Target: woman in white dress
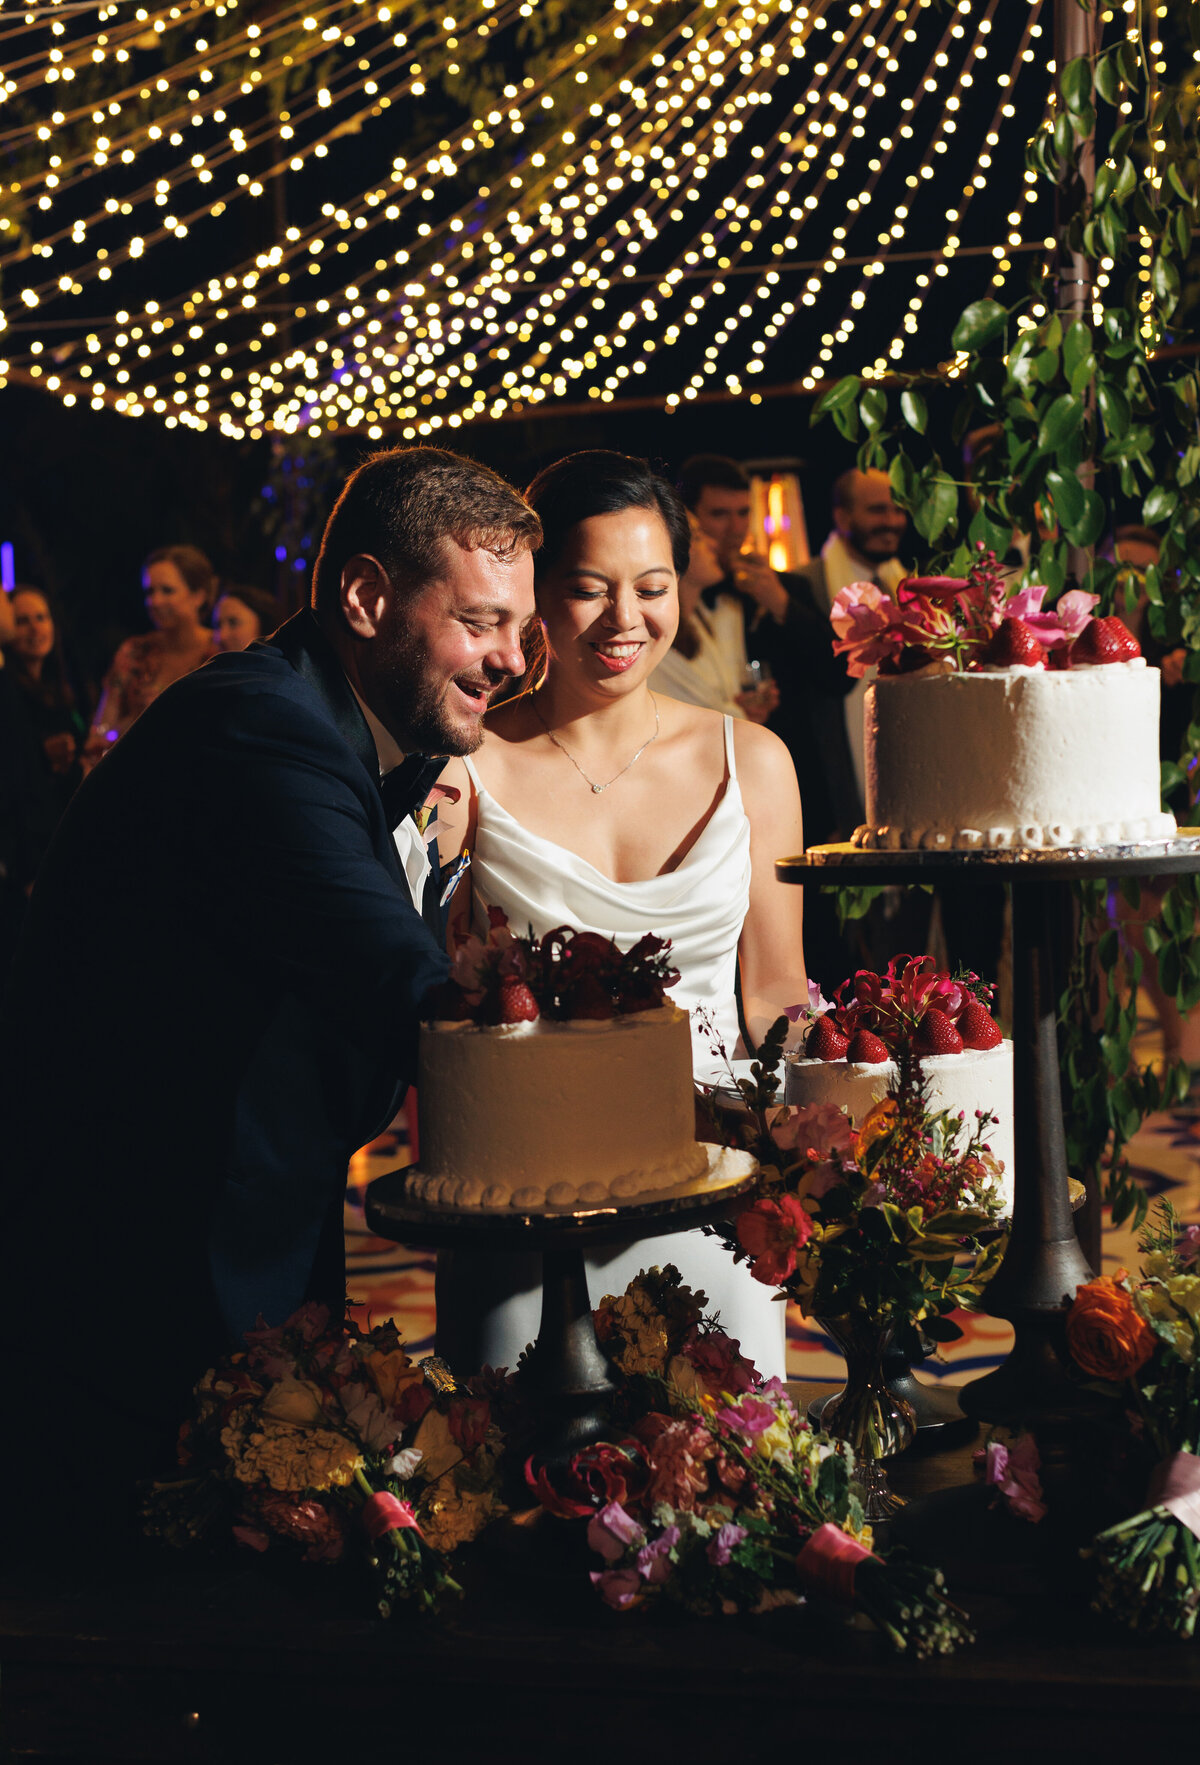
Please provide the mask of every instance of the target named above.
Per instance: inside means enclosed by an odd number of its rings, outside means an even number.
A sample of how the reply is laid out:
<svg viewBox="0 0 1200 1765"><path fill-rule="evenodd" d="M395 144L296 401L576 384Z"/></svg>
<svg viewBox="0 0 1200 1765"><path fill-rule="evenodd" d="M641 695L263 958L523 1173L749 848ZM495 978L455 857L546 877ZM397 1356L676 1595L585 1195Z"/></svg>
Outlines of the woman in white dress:
<svg viewBox="0 0 1200 1765"><path fill-rule="evenodd" d="M648 682L673 640L679 616L678 581L689 563L687 515L671 487L639 460L594 450L570 456L539 474L527 494L543 523L545 542L535 561L538 601L551 656L542 684L489 715L487 739L474 760L451 760L440 780L461 793L453 808L439 807L439 847L443 865L470 848L469 888L454 898L455 921L485 924L488 906L502 907L514 929L540 934L563 923L613 937L625 948L647 931L669 938L680 979L672 997L691 1013L696 1077L710 1083L727 1076L712 1030L730 1058L739 1052L737 976L747 1033L755 1043L782 1010L808 996L802 954L800 891L775 881L774 857L802 849L801 810L794 768L785 746L767 729L659 695ZM588 1264L593 1300L622 1289L641 1268L672 1260L692 1286L704 1289L726 1328L766 1376L784 1373L784 1309L713 1239L693 1230L600 1253ZM527 1269L456 1253L438 1264L438 1344L454 1365L513 1365L522 1347L536 1335L541 1308L536 1258Z"/></svg>

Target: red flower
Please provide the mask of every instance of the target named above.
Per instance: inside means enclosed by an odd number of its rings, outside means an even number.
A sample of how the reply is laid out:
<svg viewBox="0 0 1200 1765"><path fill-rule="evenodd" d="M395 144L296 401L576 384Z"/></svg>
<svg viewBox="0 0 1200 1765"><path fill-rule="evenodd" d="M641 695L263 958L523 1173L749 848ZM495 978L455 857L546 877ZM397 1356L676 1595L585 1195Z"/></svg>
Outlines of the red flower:
<svg viewBox="0 0 1200 1765"><path fill-rule="evenodd" d="M467 1455L474 1452L484 1440L490 1421L490 1402L484 1397L455 1398L450 1405L447 1418L451 1436Z"/></svg>
<svg viewBox="0 0 1200 1765"><path fill-rule="evenodd" d="M811 1235L813 1227L812 1219L796 1197L786 1194L778 1199L762 1198L740 1214L736 1223L739 1241L752 1257L751 1272L754 1278L766 1284L780 1285L794 1273L797 1254Z"/></svg>
<svg viewBox="0 0 1200 1765"><path fill-rule="evenodd" d="M544 1465L534 1471L532 1458L526 1462L526 1480L546 1510L560 1517L573 1518L589 1515L613 1502L626 1506L637 1502L646 1487L648 1472L644 1450L637 1440L628 1440L621 1443L599 1442L582 1449L573 1457L565 1471L552 1482Z"/></svg>
<svg viewBox="0 0 1200 1765"><path fill-rule="evenodd" d="M363 1527L369 1538L375 1539L392 1530L416 1529L420 1533L420 1528L410 1504L401 1501L388 1491L377 1491L368 1498L362 1510Z"/></svg>
<svg viewBox="0 0 1200 1765"><path fill-rule="evenodd" d="M310 1562L336 1562L344 1554L345 1536L340 1513L315 1499L297 1501L286 1495L272 1492L262 1496L256 1504L258 1516L270 1530L305 1546L304 1559Z"/></svg>

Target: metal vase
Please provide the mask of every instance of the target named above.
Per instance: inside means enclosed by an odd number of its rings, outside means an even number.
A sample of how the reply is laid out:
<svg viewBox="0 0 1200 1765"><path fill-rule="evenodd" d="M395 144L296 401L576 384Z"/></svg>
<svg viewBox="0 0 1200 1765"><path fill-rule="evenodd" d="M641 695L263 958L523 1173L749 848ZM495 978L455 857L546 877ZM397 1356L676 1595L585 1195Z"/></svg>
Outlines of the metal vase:
<svg viewBox="0 0 1200 1765"><path fill-rule="evenodd" d="M863 1314L848 1314L835 1318L817 1320L846 1359L846 1384L842 1391L830 1398L822 1410L821 1425L831 1436L845 1441L856 1455L854 1477L867 1519L874 1521L890 1518L904 1503L889 1486L882 1462L904 1451L916 1436L916 1421L913 1406L888 1387L882 1362L893 1335L893 1325L881 1324Z"/></svg>

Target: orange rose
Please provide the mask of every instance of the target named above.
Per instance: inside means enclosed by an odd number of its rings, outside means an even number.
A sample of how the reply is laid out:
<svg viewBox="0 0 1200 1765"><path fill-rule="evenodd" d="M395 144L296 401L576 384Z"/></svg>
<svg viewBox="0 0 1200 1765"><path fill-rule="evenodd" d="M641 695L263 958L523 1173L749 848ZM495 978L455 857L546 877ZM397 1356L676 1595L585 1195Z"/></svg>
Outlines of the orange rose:
<svg viewBox="0 0 1200 1765"><path fill-rule="evenodd" d="M1078 1366L1089 1376L1118 1383L1133 1376L1148 1362L1155 1348L1155 1334L1117 1278L1103 1277L1079 1288L1066 1321L1067 1343Z"/></svg>
<svg viewBox="0 0 1200 1765"><path fill-rule="evenodd" d="M421 1367L414 1365L402 1349L395 1349L385 1353L376 1348L366 1358L366 1364L371 1373L380 1397L386 1407L395 1409L405 1390L414 1383L424 1381L424 1371Z"/></svg>
<svg viewBox="0 0 1200 1765"><path fill-rule="evenodd" d="M898 1114L898 1105L895 1098L889 1096L876 1103L859 1128L853 1144L854 1157L860 1164L873 1144L880 1138L893 1130Z"/></svg>

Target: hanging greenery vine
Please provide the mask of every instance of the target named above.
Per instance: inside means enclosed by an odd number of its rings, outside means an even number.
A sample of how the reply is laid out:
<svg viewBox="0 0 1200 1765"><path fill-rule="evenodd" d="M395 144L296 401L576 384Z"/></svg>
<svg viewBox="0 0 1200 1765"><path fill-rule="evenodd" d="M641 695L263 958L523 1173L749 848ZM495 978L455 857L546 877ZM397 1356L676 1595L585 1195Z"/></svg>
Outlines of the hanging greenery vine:
<svg viewBox="0 0 1200 1765"><path fill-rule="evenodd" d="M1136 36L1118 14L1119 39L1061 69L1058 105L1027 148L1027 173L1056 185L1065 248L1083 254L1095 276L1086 317L1071 310L1057 292L1053 262L1035 265L1026 295L1010 308L982 298L963 311L952 333L953 358L931 372L897 377L889 388L852 375L834 384L814 408L813 422L828 416L857 447L860 469L883 469L929 554L927 569L962 575L977 542L1005 555L1015 534L1031 536L1023 582L1046 584L1049 606L1071 581L1070 564L1112 532L1119 519L1138 518L1159 536L1160 558L1142 572L1120 562L1108 547L1089 557L1080 585L1101 597L1100 613L1145 611L1146 629L1163 651L1183 651L1183 679L1200 685L1200 386L1195 346L1178 328L1178 315L1197 214L1197 107L1191 78L1162 84L1138 8ZM1124 1149L1147 1113L1187 1096L1189 1074L1177 1063L1161 1075L1136 1063L1133 1046L1143 959L1121 925L1141 924L1145 951L1182 1012L1200 1000L1200 879L1185 876L1147 893L1148 913L1135 883L1114 897L1101 882L1079 886L1078 939L1061 1005L1061 1048L1068 1155L1077 1174L1106 1164L1114 1221L1145 1215L1146 1195L1129 1173ZM990 428L990 445L972 464L969 484L930 443L928 389L958 392L950 433L956 449L976 428ZM1200 763L1200 702L1194 702L1179 761L1164 765L1162 785L1182 823L1200 824L1192 780ZM1200 47L1200 7L1184 14L1193 47ZM1084 174L1093 141L1097 150L1094 190Z"/></svg>

